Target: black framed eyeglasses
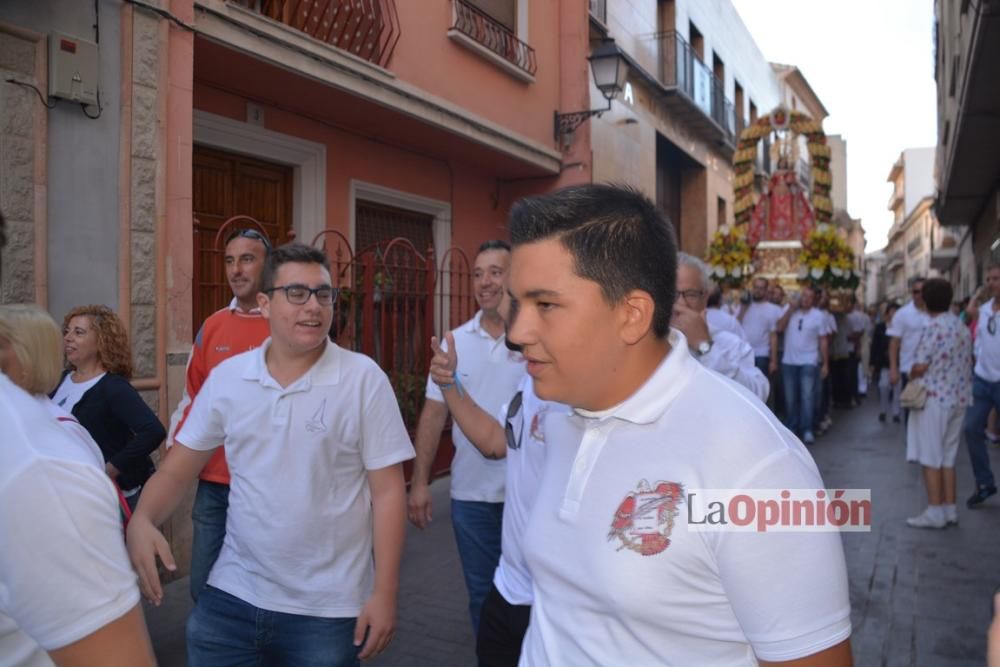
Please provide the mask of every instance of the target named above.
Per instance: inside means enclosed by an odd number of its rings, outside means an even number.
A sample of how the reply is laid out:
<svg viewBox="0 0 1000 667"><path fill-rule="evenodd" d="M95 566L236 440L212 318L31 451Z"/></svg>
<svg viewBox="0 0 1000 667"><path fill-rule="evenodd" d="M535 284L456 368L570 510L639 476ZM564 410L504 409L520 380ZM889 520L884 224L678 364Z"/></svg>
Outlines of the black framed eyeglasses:
<svg viewBox="0 0 1000 667"><path fill-rule="evenodd" d="M801 331L802 331L803 327L804 318L799 318L798 321L798 330Z"/></svg>
<svg viewBox="0 0 1000 667"><path fill-rule="evenodd" d="M272 249L271 244L267 237L257 230L251 229L240 229L234 231L227 236L225 244L227 244L236 238L246 238L259 241L264 245L267 252L269 253Z"/></svg>
<svg viewBox="0 0 1000 667"><path fill-rule="evenodd" d="M683 298L687 302L695 302L703 296L704 292L703 290L695 289L691 289L689 290L682 290L677 292L677 298Z"/></svg>
<svg viewBox="0 0 1000 667"><path fill-rule="evenodd" d="M987 324L987 330L990 335L995 335L997 327L996 320L996 313L988 317Z"/></svg>
<svg viewBox="0 0 1000 667"><path fill-rule="evenodd" d="M521 417L519 425L515 428L514 422L520 414L523 400L522 392L518 391L515 395L508 406L505 422L505 435L507 447L515 450L520 448L523 433L523 417Z"/></svg>
<svg viewBox="0 0 1000 667"><path fill-rule="evenodd" d="M280 290L284 291L287 301L294 305L303 305L307 303L311 296L315 295L317 302L323 306L329 306L333 304L340 290L327 285L314 288L299 284L290 284L292 285L275 286L262 291L270 295L275 291Z"/></svg>

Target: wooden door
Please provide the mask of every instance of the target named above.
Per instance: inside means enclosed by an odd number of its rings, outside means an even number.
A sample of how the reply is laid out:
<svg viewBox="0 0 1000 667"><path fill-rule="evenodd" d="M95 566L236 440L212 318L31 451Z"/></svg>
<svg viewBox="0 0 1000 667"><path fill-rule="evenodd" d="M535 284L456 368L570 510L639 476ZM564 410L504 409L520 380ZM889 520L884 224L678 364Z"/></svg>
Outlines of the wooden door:
<svg viewBox="0 0 1000 667"><path fill-rule="evenodd" d="M194 223L193 323L196 331L206 317L231 301L232 294L225 278L222 247L215 247L216 232L225 221L236 215L250 216L261 224L274 246L287 242L292 234L292 212L293 172L291 167L195 145L193 152L193 211ZM253 226L237 224L233 229Z"/></svg>

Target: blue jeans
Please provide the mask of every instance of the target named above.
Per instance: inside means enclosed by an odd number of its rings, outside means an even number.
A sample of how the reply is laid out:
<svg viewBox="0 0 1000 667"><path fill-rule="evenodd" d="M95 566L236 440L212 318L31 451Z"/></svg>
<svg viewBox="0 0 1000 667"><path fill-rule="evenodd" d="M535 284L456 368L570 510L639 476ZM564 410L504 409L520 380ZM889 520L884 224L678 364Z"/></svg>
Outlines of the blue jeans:
<svg viewBox="0 0 1000 667"><path fill-rule="evenodd" d="M229 485L200 480L198 486L192 512L193 533L190 574L190 592L193 600L197 603L200 591L206 586L211 569L218 557L225 537L226 521L229 500Z"/></svg>
<svg viewBox="0 0 1000 667"><path fill-rule="evenodd" d="M325 618L291 614L260 609L228 593L207 585L202 591L186 625L187 667L255 667L262 666L285 667L357 667L360 648L352 645L356 618Z"/></svg>
<svg viewBox="0 0 1000 667"><path fill-rule="evenodd" d="M469 599L469 609L474 632L477 636L482 605L492 585L493 576L499 561L501 550L503 503L493 503L452 499L451 504L451 518Z"/></svg>
<svg viewBox="0 0 1000 667"><path fill-rule="evenodd" d="M964 432L976 482L979 487L991 487L995 485L995 480L993 475L985 442L985 436L984 432L990 410L995 407L1000 409L1000 382L990 383L974 375L973 384L973 405L967 409L964 424Z"/></svg>
<svg viewBox="0 0 1000 667"><path fill-rule="evenodd" d="M788 428L800 436L813 431L814 424L815 393L818 377L818 365L800 365L782 364L783 385L785 402L786 421Z"/></svg>

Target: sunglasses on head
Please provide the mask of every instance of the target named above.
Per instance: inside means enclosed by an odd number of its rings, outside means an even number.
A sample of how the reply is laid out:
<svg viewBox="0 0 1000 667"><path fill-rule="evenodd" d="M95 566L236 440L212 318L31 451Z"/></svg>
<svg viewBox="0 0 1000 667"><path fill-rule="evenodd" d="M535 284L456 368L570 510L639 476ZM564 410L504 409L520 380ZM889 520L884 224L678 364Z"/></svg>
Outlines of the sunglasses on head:
<svg viewBox="0 0 1000 667"><path fill-rule="evenodd" d="M267 237L258 231L251 229L241 229L233 232L227 236L225 243L227 244L237 238L246 238L259 241L265 246L266 251L271 252L272 247Z"/></svg>

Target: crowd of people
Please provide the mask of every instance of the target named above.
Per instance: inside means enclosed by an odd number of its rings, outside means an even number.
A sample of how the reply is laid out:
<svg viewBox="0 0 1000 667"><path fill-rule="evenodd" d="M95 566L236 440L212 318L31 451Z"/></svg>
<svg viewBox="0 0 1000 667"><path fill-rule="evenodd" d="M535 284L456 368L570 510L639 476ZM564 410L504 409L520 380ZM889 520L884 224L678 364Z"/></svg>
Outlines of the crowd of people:
<svg viewBox="0 0 1000 667"><path fill-rule="evenodd" d="M728 303L703 261L678 251L670 225L647 197L626 188L587 184L520 200L509 213L510 238L481 244L474 262L475 317L432 343L426 398L412 444L387 376L371 359L330 341L336 293L325 254L296 242L276 248L255 230L236 230L226 239L224 257L233 302L203 322L189 355L185 393L166 430L129 382L133 368L126 327L110 308L87 305L67 313L62 329L38 306L0 306L0 419L10 426L0 456L0 532L11 546L0 551L0 664L37 665L146 665L154 662L138 600L163 601L159 567L174 571L177 563L161 528L195 485L190 593L196 603L186 625L188 665L354 665L383 651L393 639L406 519L422 529L433 519L429 474L445 426L452 420L451 514L480 665L723 664L850 665L850 606L843 549L837 532L734 533L689 531L685 507L690 489L824 489L808 448L831 426L833 408L852 408L877 385L881 419L908 420L906 457L923 467L929 505L909 525L937 529L957 522L954 463L964 430L978 483L969 508L997 493L984 442L990 411L1000 406L1000 347L993 301L982 291L956 316L946 280L917 281L908 305L889 304L873 319L852 301L831 306L828 292L808 287L787 297L781 284L757 278L744 297ZM989 271L987 287L1000 298L1000 268ZM155 471L150 455L166 439L167 451ZM415 461L408 492L402 463Z"/></svg>

